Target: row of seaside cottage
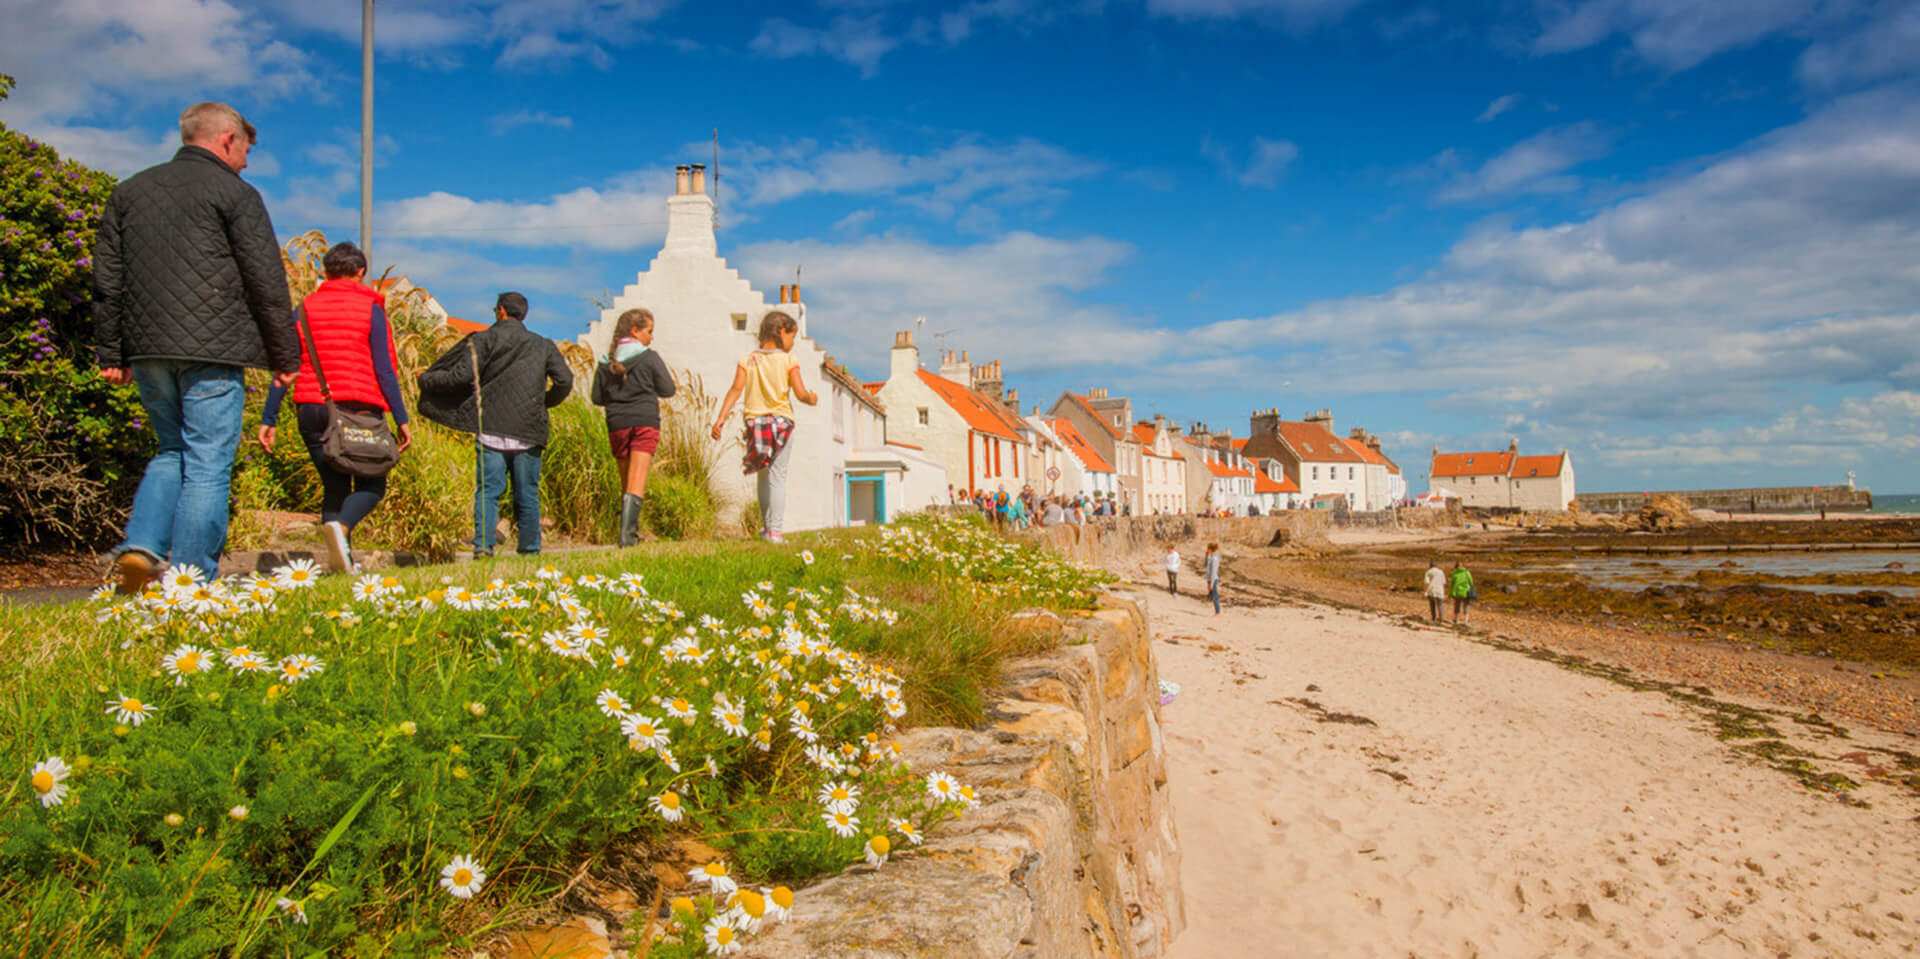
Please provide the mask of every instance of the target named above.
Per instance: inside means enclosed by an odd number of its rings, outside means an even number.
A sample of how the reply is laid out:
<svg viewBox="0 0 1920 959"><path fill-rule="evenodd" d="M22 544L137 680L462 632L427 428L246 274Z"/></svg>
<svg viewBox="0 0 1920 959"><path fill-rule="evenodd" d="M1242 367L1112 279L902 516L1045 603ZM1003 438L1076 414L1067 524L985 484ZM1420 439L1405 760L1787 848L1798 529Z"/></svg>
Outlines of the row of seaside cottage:
<svg viewBox="0 0 1920 959"><path fill-rule="evenodd" d="M975 490L1114 497L1136 515L1228 511L1237 515L1300 508L1384 509L1408 501L1406 477L1373 435L1359 428L1339 436L1327 409L1290 422L1275 409L1253 413L1244 439L1194 423L1181 432L1163 416L1136 420L1131 401L1098 388L1061 394L1044 410L1036 404L1023 414L1017 390L1006 389L999 361L974 365L967 351L942 353L937 368L925 366L911 332L896 333L886 380L862 382L813 340L798 284L783 286L771 304L717 254L714 205L698 165L677 167L675 195L668 199L668 230L662 250L578 341L598 355L606 355L616 317L629 308L646 308L656 317L655 349L715 396L729 383L738 358L754 348L759 321L770 309L785 309L801 326L792 354L805 374L817 373L819 406L797 406L788 495L788 527L794 530L879 523ZM1572 499L1572 468L1566 456L1525 458L1509 453L1441 454L1435 449L1433 486L1451 488L1468 505L1511 506L1522 489L1561 508ZM729 457L717 471L723 494L736 504L753 500L752 478L733 470ZM1517 459L1555 459L1551 477L1537 461L1525 479L1512 474ZM1498 479L1483 471L1503 465Z"/></svg>

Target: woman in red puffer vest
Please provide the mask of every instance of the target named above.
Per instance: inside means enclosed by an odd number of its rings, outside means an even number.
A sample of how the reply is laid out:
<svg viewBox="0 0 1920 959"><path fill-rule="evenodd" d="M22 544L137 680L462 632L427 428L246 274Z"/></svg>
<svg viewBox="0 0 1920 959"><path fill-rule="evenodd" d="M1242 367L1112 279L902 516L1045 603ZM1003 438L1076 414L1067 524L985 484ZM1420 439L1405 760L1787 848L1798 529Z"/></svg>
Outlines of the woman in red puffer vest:
<svg viewBox="0 0 1920 959"><path fill-rule="evenodd" d="M316 349L334 402L341 407L363 412L388 412L392 415L399 446L403 451L411 444L411 430L396 374L397 360L381 293L364 284L367 262L358 247L344 241L330 249L323 260L327 278L306 298L296 312L296 325L301 327L302 366L293 388L299 432L322 482L322 529L329 570L342 573L352 568L349 534L383 498L387 479L356 477L333 468L322 456L321 439L328 418L311 351ZM279 409L286 390L275 386L268 394L258 435L265 449L273 450Z"/></svg>

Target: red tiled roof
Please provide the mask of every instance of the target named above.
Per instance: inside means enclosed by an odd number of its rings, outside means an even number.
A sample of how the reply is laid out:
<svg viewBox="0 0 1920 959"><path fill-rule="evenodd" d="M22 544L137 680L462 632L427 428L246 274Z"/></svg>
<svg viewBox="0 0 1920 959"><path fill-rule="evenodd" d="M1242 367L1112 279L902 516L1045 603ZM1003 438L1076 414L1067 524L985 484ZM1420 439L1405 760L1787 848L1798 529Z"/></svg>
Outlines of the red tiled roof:
<svg viewBox="0 0 1920 959"><path fill-rule="evenodd" d="M1248 477L1253 475L1250 471L1244 468L1231 466L1212 460L1208 460L1207 465L1211 473L1216 476L1237 477Z"/></svg>
<svg viewBox="0 0 1920 959"><path fill-rule="evenodd" d="M1506 475L1511 472L1515 455L1512 451L1490 451L1488 452L1444 453L1434 456L1430 473L1431 477L1475 476L1482 475Z"/></svg>
<svg viewBox="0 0 1920 959"><path fill-rule="evenodd" d="M1137 441L1149 446L1154 442L1155 428L1152 424L1140 423L1133 426L1133 435Z"/></svg>
<svg viewBox="0 0 1920 959"><path fill-rule="evenodd" d="M1255 471L1255 493L1300 493L1299 487L1289 478L1278 481L1274 480L1264 471Z"/></svg>
<svg viewBox="0 0 1920 959"><path fill-rule="evenodd" d="M1239 439L1237 440L1230 440L1232 448L1237 451L1242 450L1248 441L1247 439Z"/></svg>
<svg viewBox="0 0 1920 959"><path fill-rule="evenodd" d="M1088 470L1098 472L1115 472L1114 467L1102 457L1075 428L1070 421L1064 418L1057 418L1049 421L1048 425L1052 428L1065 447L1076 455Z"/></svg>
<svg viewBox="0 0 1920 959"><path fill-rule="evenodd" d="M875 410L884 413L884 406L878 402L876 394L870 392L830 355L822 359L821 368L823 376L837 381L848 391L849 395Z"/></svg>
<svg viewBox="0 0 1920 959"><path fill-rule="evenodd" d="M1560 475L1566 454L1554 454L1550 455L1528 456L1516 457L1511 475L1517 478L1556 477Z"/></svg>
<svg viewBox="0 0 1920 959"><path fill-rule="evenodd" d="M1020 443L1028 442L1018 436L1015 425L1008 422L1008 416L1003 409L975 391L938 375L922 369L915 371L921 380L959 414L972 430L997 436Z"/></svg>
<svg viewBox="0 0 1920 959"><path fill-rule="evenodd" d="M1065 395L1082 407L1084 411L1104 428L1115 439L1123 439L1123 434L1100 413L1094 409L1089 398L1085 396L1069 392Z"/></svg>
<svg viewBox="0 0 1920 959"><path fill-rule="evenodd" d="M446 321L447 326L463 334L473 334L489 328L487 324L469 321L455 317L449 316Z"/></svg>
<svg viewBox="0 0 1920 959"><path fill-rule="evenodd" d="M885 381L879 382L870 382L862 384L863 388L869 393L877 396L880 391L885 387Z"/></svg>
<svg viewBox="0 0 1920 959"><path fill-rule="evenodd" d="M1340 439L1318 424L1295 421L1282 421L1279 425L1281 437L1304 462L1364 463L1369 461L1355 451L1356 444Z"/></svg>

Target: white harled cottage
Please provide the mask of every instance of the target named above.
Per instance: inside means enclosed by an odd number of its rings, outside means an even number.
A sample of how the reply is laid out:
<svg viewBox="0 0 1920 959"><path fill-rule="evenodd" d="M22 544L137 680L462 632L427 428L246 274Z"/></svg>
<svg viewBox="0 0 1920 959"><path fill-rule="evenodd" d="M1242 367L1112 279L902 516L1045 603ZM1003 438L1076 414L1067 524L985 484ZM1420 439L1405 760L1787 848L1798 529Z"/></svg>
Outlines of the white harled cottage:
<svg viewBox="0 0 1920 959"><path fill-rule="evenodd" d="M911 449L887 443L885 410L850 375L837 367L809 335L808 319L797 285L782 288L780 302L770 303L718 255L714 223L715 206L705 190L703 166L677 167L675 195L668 199L668 229L663 248L578 340L600 357L606 356L617 317L627 309L646 308L655 318L654 348L675 374L693 373L716 405L724 396L740 358L756 347L758 328L765 314L777 308L796 318L800 332L792 352L809 387L821 398L818 406L795 403L795 429L787 495L787 531L891 521L896 515L946 501L943 467ZM729 418L715 476L722 495L721 522L733 522L755 497L754 478L740 471L739 408ZM703 412L702 433L717 411Z"/></svg>

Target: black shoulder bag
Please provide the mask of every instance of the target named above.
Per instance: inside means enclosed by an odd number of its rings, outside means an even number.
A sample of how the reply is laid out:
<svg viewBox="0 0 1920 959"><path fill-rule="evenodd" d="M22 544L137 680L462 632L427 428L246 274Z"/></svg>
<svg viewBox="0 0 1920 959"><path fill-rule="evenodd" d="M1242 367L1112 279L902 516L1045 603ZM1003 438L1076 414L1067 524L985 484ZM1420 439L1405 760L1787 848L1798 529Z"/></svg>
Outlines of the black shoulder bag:
<svg viewBox="0 0 1920 959"><path fill-rule="evenodd" d="M300 325L326 408L327 419L321 438L321 457L332 467L353 476L370 479L384 476L396 466L401 457L400 447L389 429L385 412L363 413L341 408L333 401L313 338L309 321L302 311Z"/></svg>

